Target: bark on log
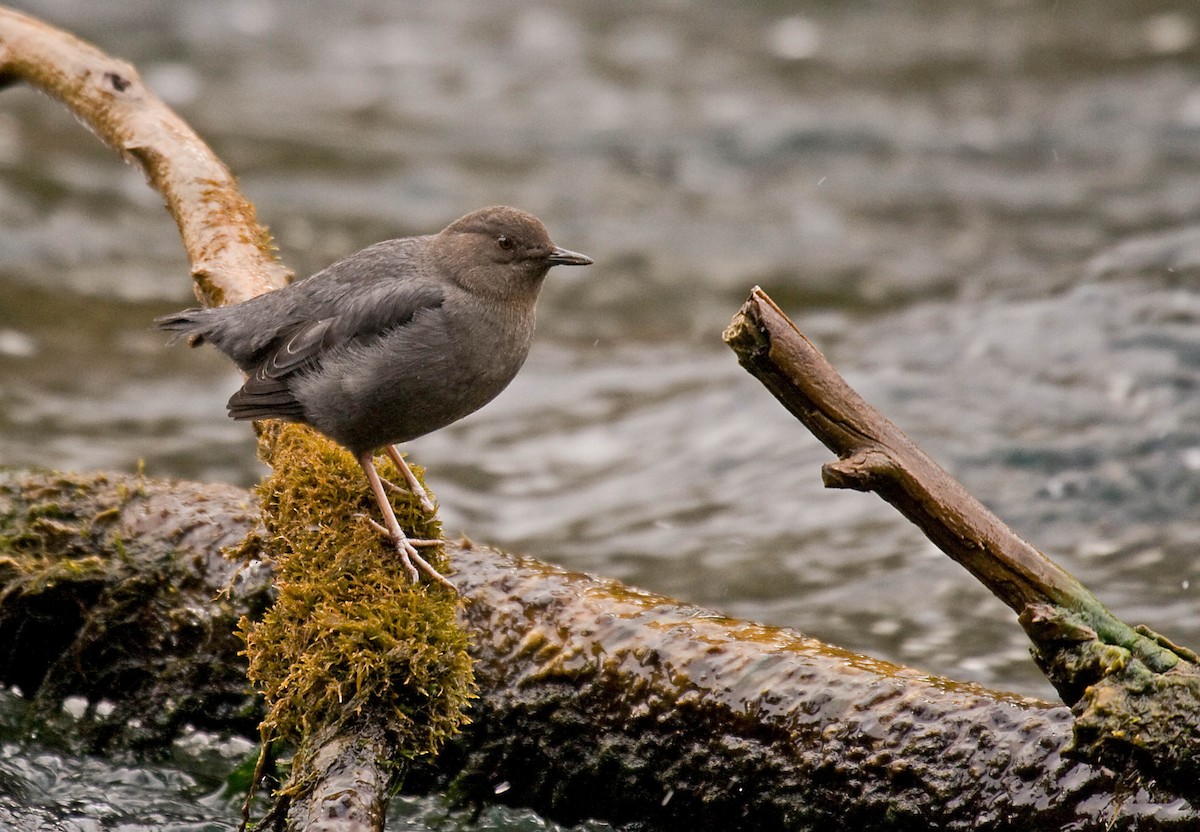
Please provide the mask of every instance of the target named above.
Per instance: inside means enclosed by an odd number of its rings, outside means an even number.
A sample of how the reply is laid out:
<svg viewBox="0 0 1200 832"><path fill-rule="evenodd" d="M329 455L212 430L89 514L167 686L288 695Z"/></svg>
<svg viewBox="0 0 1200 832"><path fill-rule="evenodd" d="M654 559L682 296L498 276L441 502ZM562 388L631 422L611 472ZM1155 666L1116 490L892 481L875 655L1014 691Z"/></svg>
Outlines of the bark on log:
<svg viewBox="0 0 1200 832"><path fill-rule="evenodd" d="M464 543L452 547L481 693L471 728L438 759L438 769L415 770L406 787L421 790L453 780L455 792L469 799L527 805L565 822L591 817L653 829L813 829L842 828L1015 830L1192 829L1200 817L1180 795L1060 754L1070 734L1071 713L1065 708L934 677L830 647L790 631L746 623L607 581ZM70 479L43 474L0 474L0 535L7 543L0 600L0 681L19 681L49 706L63 695L136 699L147 724L163 739L183 723L225 714L230 727L250 731L239 672L216 676L190 694L198 645L212 651L215 666L242 667L231 628L195 622L235 571L214 549L254 530L256 516L246 494L235 489L142 481L118 476ZM180 690L153 689L153 675L105 671L125 648L119 628L136 620L137 592L151 617L136 625L148 635L138 647ZM265 566L256 563L218 597L225 617L261 608L267 590ZM48 652L38 626L70 607L82 612L32 674L29 659ZM123 736L120 718L92 714L98 746L150 742L148 733Z"/></svg>
<svg viewBox="0 0 1200 832"><path fill-rule="evenodd" d="M262 708L249 689L234 632L241 615L259 616L271 597L271 571L260 563L243 568L221 556L220 548L239 544L256 521L257 509L248 493L230 487L190 484L161 487L125 475L0 474L0 659L4 683L17 686L46 713L53 713L67 695L85 695L93 707L80 725L80 744L89 751L132 748L152 752L165 747L183 724L255 735ZM95 706L105 699L116 707L104 717L95 712Z"/></svg>

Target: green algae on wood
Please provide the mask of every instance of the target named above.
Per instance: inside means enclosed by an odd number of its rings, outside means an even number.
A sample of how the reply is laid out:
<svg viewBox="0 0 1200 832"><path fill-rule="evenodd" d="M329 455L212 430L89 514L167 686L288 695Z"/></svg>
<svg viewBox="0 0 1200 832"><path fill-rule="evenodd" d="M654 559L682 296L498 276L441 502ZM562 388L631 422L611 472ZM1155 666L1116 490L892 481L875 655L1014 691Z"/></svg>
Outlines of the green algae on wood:
<svg viewBox="0 0 1200 832"><path fill-rule="evenodd" d="M1164 671L1149 666L1131 646L1097 633L1087 615L1046 605L1032 605L1020 615L1020 622L1034 641L1032 655L1075 714L1072 740L1064 751L1082 758L1098 761L1120 772L1132 768L1152 771L1185 794L1193 794L1200 771L1198 744L1200 717L1200 677L1196 669L1200 663L1194 653L1143 626L1136 627L1138 637L1157 644L1180 660Z"/></svg>
<svg viewBox="0 0 1200 832"><path fill-rule="evenodd" d="M0 473L0 642L4 647L0 683L17 686L34 705L29 714L36 727L52 723L65 697L83 694L90 702L84 717L72 726L70 743L81 750L141 749L155 752L171 741L183 725L250 728L259 717L256 700L244 692L245 665L221 646L242 614L259 607L264 586L249 569L231 586L231 566L220 558L198 555L194 547L215 548L229 539L228 520L212 516L207 500L229 507L219 486L181 486L173 493L147 494L140 476ZM213 598L212 584L231 589ZM96 703L106 700L115 707L98 709Z"/></svg>
<svg viewBox="0 0 1200 832"><path fill-rule="evenodd" d="M278 597L258 622L243 618L239 629L246 645L250 678L267 698L264 732L273 739L298 740L366 712L384 714L403 756L416 757L434 753L467 722L466 708L475 691L465 632L455 618L459 597L433 582L411 583L387 543L367 521L377 509L358 465L348 452L304 426L288 425L268 427L262 439L274 473L259 487L268 546L273 553ZM416 501L396 493L394 502L398 519L417 538L441 538L441 530L436 518L425 516ZM439 571L448 568L443 546L423 552Z"/></svg>
<svg viewBox="0 0 1200 832"><path fill-rule="evenodd" d="M1070 711L928 677L918 671L892 672L869 658L850 656L784 630L765 628L490 549L451 541L456 585L467 602L459 611L471 637L481 698L474 701L473 723L435 759L465 798L533 806L556 818L637 819L644 829L966 829L988 832L1066 828L1086 832L1116 829L1196 830L1198 812L1177 792L1063 756L1060 750L1070 738ZM259 513L245 492L228 486L143 481L112 474L112 481L85 512L91 517L117 503L120 489L145 491L124 505L109 533L122 535L132 564L144 554L175 550L174 562L191 571L146 599L168 623L229 603L255 619L267 605L270 563L241 567L216 553L242 539L256 540L262 554L271 548L254 530ZM232 718L227 704L249 700L233 622L223 611L204 641L154 638L177 662L136 678L123 695L143 722L160 724L185 703L193 725L208 730L239 730L250 736L258 713ZM27 504L59 475L0 473L0 528L21 533ZM0 682L26 669L25 658L53 652L28 612L0 641ZM393 760L370 731L340 745L360 760ZM106 667L84 666L72 691L94 698L108 689ZM432 788L437 773L417 764L403 781L406 792ZM337 802L323 806L345 811L346 779L327 778ZM203 659L198 648L225 656L224 667ZM105 627L108 637L121 640L129 629Z"/></svg>

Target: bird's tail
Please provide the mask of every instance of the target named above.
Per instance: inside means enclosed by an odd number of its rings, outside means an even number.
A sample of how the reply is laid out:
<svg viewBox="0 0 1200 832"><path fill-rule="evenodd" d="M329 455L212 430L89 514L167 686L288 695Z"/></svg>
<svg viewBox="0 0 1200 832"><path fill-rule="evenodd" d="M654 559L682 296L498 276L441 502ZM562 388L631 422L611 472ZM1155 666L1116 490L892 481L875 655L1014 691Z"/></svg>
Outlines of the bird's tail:
<svg viewBox="0 0 1200 832"><path fill-rule="evenodd" d="M197 346L204 342L208 329L211 324L210 317L211 310L202 308L194 308L158 318L154 322L157 328L174 333L171 344L187 336L191 346Z"/></svg>

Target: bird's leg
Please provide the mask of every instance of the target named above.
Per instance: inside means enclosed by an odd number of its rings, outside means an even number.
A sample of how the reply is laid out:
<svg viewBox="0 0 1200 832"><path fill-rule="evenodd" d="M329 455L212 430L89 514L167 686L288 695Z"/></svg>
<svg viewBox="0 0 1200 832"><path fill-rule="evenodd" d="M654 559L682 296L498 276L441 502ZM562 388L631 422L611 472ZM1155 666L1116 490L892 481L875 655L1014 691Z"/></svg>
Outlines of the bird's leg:
<svg viewBox="0 0 1200 832"><path fill-rule="evenodd" d="M357 458L371 487L384 519L384 530L393 542L400 556L403 565L415 584L419 579L419 570L457 594L457 589L419 554L413 544L404 533L399 524L374 465L371 452L365 452Z"/></svg>
<svg viewBox="0 0 1200 832"><path fill-rule="evenodd" d="M427 512L433 512L435 508L428 494L411 470L395 446L390 444L384 447L388 455L392 460L404 478L411 493L417 497L423 509Z"/></svg>

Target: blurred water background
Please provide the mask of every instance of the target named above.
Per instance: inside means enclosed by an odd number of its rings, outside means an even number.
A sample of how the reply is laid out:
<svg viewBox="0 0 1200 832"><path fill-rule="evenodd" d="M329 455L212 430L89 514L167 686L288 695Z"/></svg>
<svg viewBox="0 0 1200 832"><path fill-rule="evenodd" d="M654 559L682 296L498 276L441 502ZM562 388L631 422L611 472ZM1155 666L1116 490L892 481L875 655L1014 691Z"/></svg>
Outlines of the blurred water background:
<svg viewBox="0 0 1200 832"><path fill-rule="evenodd" d="M1053 699L1010 612L875 496L823 490L818 468L831 458L738 364L719 336L753 284L762 284L855 387L1014 528L1077 575L1120 616L1200 646L1200 326L1200 14L1192 4L1153 0L756 2L565 0L556 3L230 0L100 3L49 0L16 4L137 64L147 82L192 124L237 174L290 264L303 276L379 238L432 232L474 207L509 202L542 216L558 244L591 254L595 267L553 272L543 295L534 353L511 389L477 415L407 447L438 496L448 531L960 679ZM226 420L223 406L239 377L214 351L167 348L150 319L192 303L183 248L156 194L57 105L21 87L0 94L0 465L147 471L149 475L251 484L261 476L249 428ZM536 818L474 820L401 806L396 824L444 823L445 828L544 828ZM59 775L98 804L107 798L79 771L104 764L45 753ZM204 778L183 768L143 794L170 803L181 777ZM219 829L164 810L154 829ZM50 810L68 830L88 827L58 803Z"/></svg>

